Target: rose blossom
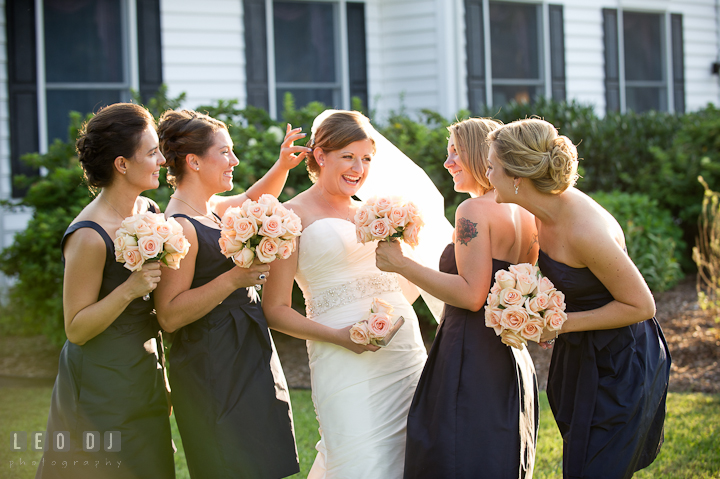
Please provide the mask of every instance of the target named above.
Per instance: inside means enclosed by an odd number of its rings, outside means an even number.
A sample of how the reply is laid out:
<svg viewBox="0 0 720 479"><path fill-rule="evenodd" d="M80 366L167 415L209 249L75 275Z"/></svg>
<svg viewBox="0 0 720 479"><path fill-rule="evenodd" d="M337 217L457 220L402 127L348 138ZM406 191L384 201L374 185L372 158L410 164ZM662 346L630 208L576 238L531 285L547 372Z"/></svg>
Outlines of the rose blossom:
<svg viewBox="0 0 720 479"><path fill-rule="evenodd" d="M488 327L492 327L497 335L500 335L503 330L501 323L502 309L495 307L485 307L485 325Z"/></svg>
<svg viewBox="0 0 720 479"><path fill-rule="evenodd" d="M386 218L379 218L372 221L369 226L370 230L370 234L372 235L373 239L384 239L396 232L390 225L390 221Z"/></svg>
<svg viewBox="0 0 720 479"><path fill-rule="evenodd" d="M538 293L547 293L549 294L556 290L555 289L554 285L549 279L549 278L542 276L538 281Z"/></svg>
<svg viewBox="0 0 720 479"><path fill-rule="evenodd" d="M224 230L219 240L219 245L222 253L227 257L234 255L242 249L244 245L241 241L237 240L237 237L233 235L226 235Z"/></svg>
<svg viewBox="0 0 720 479"><path fill-rule="evenodd" d="M371 206L366 204L360 207L359 207L354 218L356 226L368 226L375 217L374 212Z"/></svg>
<svg viewBox="0 0 720 479"><path fill-rule="evenodd" d="M171 217L166 220L167 224L171 227L173 234L182 234L184 230L183 230L182 226L178 223L176 219Z"/></svg>
<svg viewBox="0 0 720 479"><path fill-rule="evenodd" d="M491 307L496 307L500 305L500 300L499 295L500 294L491 292L488 294L487 305Z"/></svg>
<svg viewBox="0 0 720 479"><path fill-rule="evenodd" d="M183 255L186 255L190 248L190 244L185 237L181 234L174 234L166 240L164 248L168 253L173 254L179 253Z"/></svg>
<svg viewBox="0 0 720 479"><path fill-rule="evenodd" d="M268 207L269 206L254 202L250 202L250 204L246 204L251 200L247 200L243 206L247 205L246 209L248 218L254 219L259 224L261 224L263 218L266 214Z"/></svg>
<svg viewBox="0 0 720 479"><path fill-rule="evenodd" d="M225 229L233 229L236 221L243 217L240 215L241 209L237 207L228 208L222 218L222 227Z"/></svg>
<svg viewBox="0 0 720 479"><path fill-rule="evenodd" d="M281 218L277 215L273 215L267 217L262 220L262 225L259 230L259 234L267 237L276 238L280 236L285 233L285 229L283 227L283 222Z"/></svg>
<svg viewBox="0 0 720 479"><path fill-rule="evenodd" d="M534 313L539 313L549 308L550 306L550 298L547 294L543 293L538 293L534 298L529 298L526 302L526 308L530 311Z"/></svg>
<svg viewBox="0 0 720 479"><path fill-rule="evenodd" d="M499 295L500 300L502 305L507 307L516 306L522 305L524 301L523 295L517 289L511 288L506 288L501 291Z"/></svg>
<svg viewBox="0 0 720 479"><path fill-rule="evenodd" d="M386 216L390 211L394 203L398 203L393 201L388 197L382 197L377 199L377 200L373 206L373 209L375 213L375 216L382 217Z"/></svg>
<svg viewBox="0 0 720 479"><path fill-rule="evenodd" d="M523 306L512 306L502 310L501 320L501 324L504 328L513 330L514 331L520 331L529 320L529 315Z"/></svg>
<svg viewBox="0 0 720 479"><path fill-rule="evenodd" d="M560 291L555 290L553 293L551 297L550 296L551 302L551 308L558 310L565 311L566 307L565 300L565 294Z"/></svg>
<svg viewBox="0 0 720 479"><path fill-rule="evenodd" d="M255 249L255 253L259 260L264 263L269 263L276 259L277 254L279 249L277 240L273 238L263 237L262 239Z"/></svg>
<svg viewBox="0 0 720 479"><path fill-rule="evenodd" d="M154 258L163 251L164 242L162 238L156 235L152 234L152 235L140 237L138 241L138 246L141 254L144 260L148 260Z"/></svg>
<svg viewBox="0 0 720 479"><path fill-rule="evenodd" d="M115 250L120 251L124 250L127 246L137 246L137 240L134 236L127 234L120 234L113 240Z"/></svg>
<svg viewBox="0 0 720 479"><path fill-rule="evenodd" d="M528 295L533 293L537 286L537 280L536 276L523 273L516 274L516 288L524 295Z"/></svg>
<svg viewBox="0 0 720 479"><path fill-rule="evenodd" d="M495 282L499 285L501 289L511 288L515 287L516 280L515 275L505 270L500 270L495 273Z"/></svg>
<svg viewBox="0 0 720 479"><path fill-rule="evenodd" d="M301 235L302 226L300 218L290 210L288 215L283 219L283 226L285 230L285 234L282 235L282 238L288 240Z"/></svg>
<svg viewBox="0 0 720 479"><path fill-rule="evenodd" d="M490 293L497 294L498 294L498 296L502 289L500 285L496 282L495 282L491 288L490 291Z"/></svg>
<svg viewBox="0 0 720 479"><path fill-rule="evenodd" d="M350 336L352 341L357 344L363 345L367 345L370 341L370 337L367 322L362 321L356 323L351 327L350 332Z"/></svg>
<svg viewBox="0 0 720 479"><path fill-rule="evenodd" d="M268 194L264 194L259 197L259 198L257 202L264 205L268 206L269 209L273 209L277 206L281 204L280 203L277 198L272 195Z"/></svg>
<svg viewBox="0 0 720 479"><path fill-rule="evenodd" d="M522 336L514 331L507 330L502 333L501 338L502 342L507 345L518 349L522 350L527 342Z"/></svg>
<svg viewBox="0 0 720 479"><path fill-rule="evenodd" d="M521 264L512 265L508 268L509 272L515 274L513 275L526 274L536 276L538 271L536 267L527 263L519 263Z"/></svg>
<svg viewBox="0 0 720 479"><path fill-rule="evenodd" d="M406 207L398 206L392 207L387 216L390 221L392 226L396 228L403 227L408 223L409 219Z"/></svg>
<svg viewBox="0 0 720 479"><path fill-rule="evenodd" d="M538 321L529 320L525 325L520 331L520 335L527 340L531 340L539 343L543 328L542 320Z"/></svg>
<svg viewBox="0 0 720 479"><path fill-rule="evenodd" d="M413 247L417 246L419 243L418 237L420 226L416 221L408 223L403 232L403 240L409 245Z"/></svg>
<svg viewBox="0 0 720 479"><path fill-rule="evenodd" d="M294 250L294 240L285 240L287 241L282 241L278 248L278 255L280 259L286 259L290 257Z"/></svg>
<svg viewBox="0 0 720 479"><path fill-rule="evenodd" d="M374 298L370 309L372 313L383 313L391 316L394 310L393 306L389 303L379 298Z"/></svg>
<svg viewBox="0 0 720 479"><path fill-rule="evenodd" d="M244 268L249 268L253 262L255 255L250 248L245 247L237 253L232 257L233 262L238 266Z"/></svg>
<svg viewBox="0 0 720 479"><path fill-rule="evenodd" d="M167 264L168 267L174 270L179 269L179 265L180 261L186 255L179 253L170 253L165 255L163 259Z"/></svg>
<svg viewBox="0 0 720 479"><path fill-rule="evenodd" d="M356 229L357 243L366 243L374 240L373 239L369 226L365 226L361 227L359 225Z"/></svg>
<svg viewBox="0 0 720 479"><path fill-rule="evenodd" d="M154 233L161 237L165 241L172 235L172 231L171 226L164 222L159 224L153 225L152 229L153 229Z"/></svg>
<svg viewBox="0 0 720 479"><path fill-rule="evenodd" d="M123 252L123 262L125 263L125 267L131 271L136 271L141 269L143 264L144 264L144 260L141 254L138 246L128 246Z"/></svg>
<svg viewBox="0 0 720 479"><path fill-rule="evenodd" d="M371 339L380 339L384 338L392 327L392 322L389 316L384 313L371 313L367 320L368 324L368 329Z"/></svg>
<svg viewBox="0 0 720 479"><path fill-rule="evenodd" d="M243 243L247 242L251 238L258 233L258 227L257 223L255 219L247 218L238 218L234 224L234 228L236 235L237 240Z"/></svg>
<svg viewBox="0 0 720 479"><path fill-rule="evenodd" d="M562 327L567 318L566 312L560 310L552 309L547 309L544 314L544 319L546 323L546 327L550 330L555 331L559 331Z"/></svg>

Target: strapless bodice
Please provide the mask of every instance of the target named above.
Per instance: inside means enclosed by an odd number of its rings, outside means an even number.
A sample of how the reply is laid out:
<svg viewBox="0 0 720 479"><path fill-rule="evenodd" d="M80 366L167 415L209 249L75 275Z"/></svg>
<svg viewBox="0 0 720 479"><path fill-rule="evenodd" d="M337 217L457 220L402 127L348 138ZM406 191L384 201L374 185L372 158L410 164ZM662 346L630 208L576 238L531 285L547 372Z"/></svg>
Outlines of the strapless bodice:
<svg viewBox="0 0 720 479"><path fill-rule="evenodd" d="M382 272L376 267L375 260L376 242L358 243L354 223L338 218L323 218L312 223L303 230L300 240L297 272L295 278L305 297L308 317L313 317L335 306L388 291L401 291L396 274Z"/></svg>

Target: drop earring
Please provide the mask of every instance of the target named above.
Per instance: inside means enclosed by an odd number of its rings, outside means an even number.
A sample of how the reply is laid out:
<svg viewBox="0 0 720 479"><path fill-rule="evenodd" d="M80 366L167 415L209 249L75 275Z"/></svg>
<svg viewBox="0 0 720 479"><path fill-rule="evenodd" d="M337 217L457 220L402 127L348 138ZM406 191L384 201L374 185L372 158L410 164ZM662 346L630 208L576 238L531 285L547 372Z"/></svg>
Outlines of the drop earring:
<svg viewBox="0 0 720 479"><path fill-rule="evenodd" d="M518 193L519 186L516 184L514 188L515 188L515 195L519 194Z"/></svg>

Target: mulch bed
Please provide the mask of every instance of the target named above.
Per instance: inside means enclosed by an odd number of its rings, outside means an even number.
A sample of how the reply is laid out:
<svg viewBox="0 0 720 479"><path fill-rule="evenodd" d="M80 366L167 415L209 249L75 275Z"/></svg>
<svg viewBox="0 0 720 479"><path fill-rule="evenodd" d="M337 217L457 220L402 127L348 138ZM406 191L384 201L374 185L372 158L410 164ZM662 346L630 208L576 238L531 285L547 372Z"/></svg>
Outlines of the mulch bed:
<svg viewBox="0 0 720 479"><path fill-rule="evenodd" d="M670 382L670 391L687 391L720 394L720 324L716 323L714 313L698 308L694 279L690 277L671 290L656 295L657 316L668 342L673 360ZM49 344L44 337L10 337L0 338L0 387L34 386L41 384L51 384L57 373L58 356L60 349ZM273 336L290 388L310 388L310 376L305 342L273 331ZM540 388L545 389L551 352L543 350L534 344L529 344L529 350L535 363ZM431 325L423 335L431 330Z"/></svg>

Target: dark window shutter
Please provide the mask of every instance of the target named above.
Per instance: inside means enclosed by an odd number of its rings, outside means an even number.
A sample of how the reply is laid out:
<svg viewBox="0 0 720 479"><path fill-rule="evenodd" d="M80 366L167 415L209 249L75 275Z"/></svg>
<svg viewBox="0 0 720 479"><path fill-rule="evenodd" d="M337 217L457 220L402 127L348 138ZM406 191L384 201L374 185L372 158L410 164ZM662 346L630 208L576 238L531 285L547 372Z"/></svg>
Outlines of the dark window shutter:
<svg viewBox="0 0 720 479"><path fill-rule="evenodd" d="M364 3L355 3L348 2L346 6L348 45L349 71L349 78L350 96L360 98L366 114L369 107L368 99L367 76L366 44L365 13Z"/></svg>
<svg viewBox="0 0 720 479"><path fill-rule="evenodd" d="M5 11L7 34L8 78L8 89L11 177L21 174L30 175L38 174L35 170L19 160L22 155L39 151L39 124L37 98L37 84L35 26L35 13L34 2L21 0L6 0ZM13 181L12 196L16 198L24 196L26 190L16 188Z"/></svg>
<svg viewBox="0 0 720 479"><path fill-rule="evenodd" d="M481 113L487 103L486 97L485 58L484 44L483 19L483 7L482 0L465 0L465 20L467 51L467 68L468 98L469 108L471 112L477 114Z"/></svg>
<svg viewBox="0 0 720 479"><path fill-rule="evenodd" d="M566 97L565 59L564 50L564 36L563 5L549 5L550 52L551 58L551 86L552 98L557 101L564 101Z"/></svg>
<svg viewBox="0 0 720 479"><path fill-rule="evenodd" d="M673 75L672 86L674 93L674 109L676 113L685 113L685 107L684 70L684 54L683 31L682 14L671 14L671 35Z"/></svg>
<svg viewBox="0 0 720 479"><path fill-rule="evenodd" d="M162 74L162 54L160 12L160 0L137 0L137 16L139 71L139 90L142 100L146 101L156 94L163 81Z"/></svg>
<svg viewBox="0 0 720 479"><path fill-rule="evenodd" d="M605 70L605 82L606 112L616 111L620 111L619 63L619 53L617 23L617 17L618 13L616 9L603 9L603 32L604 48Z"/></svg>
<svg viewBox="0 0 720 479"><path fill-rule="evenodd" d="M265 0L243 0L244 12L244 29L246 72L247 104L269 111L268 80L266 12Z"/></svg>

